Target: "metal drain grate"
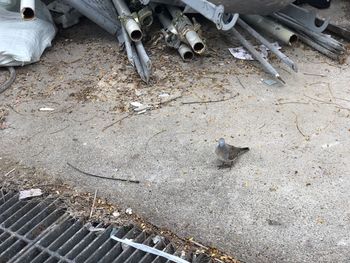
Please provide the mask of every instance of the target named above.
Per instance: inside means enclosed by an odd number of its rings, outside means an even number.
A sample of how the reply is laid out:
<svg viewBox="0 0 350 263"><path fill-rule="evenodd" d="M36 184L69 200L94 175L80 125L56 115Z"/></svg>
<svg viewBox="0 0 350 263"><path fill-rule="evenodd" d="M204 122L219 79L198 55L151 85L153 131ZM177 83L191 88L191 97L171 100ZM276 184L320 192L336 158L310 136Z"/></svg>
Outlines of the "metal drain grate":
<svg viewBox="0 0 350 263"><path fill-rule="evenodd" d="M92 231L85 225L81 221L74 219L67 214L59 199L48 198L41 200L35 199L24 201L18 199L19 195L8 191L0 200L0 263L6 262L19 263L45 263L63 262L110 263L108 262L119 263L124 262L133 263L139 262L146 263L153 263L170 262L165 259L144 252L122 244L111 239L110 234L113 229L113 226L107 226L104 231ZM133 239L134 242L141 243L167 252L170 254L178 254L174 246L167 240L150 235L133 226L125 226L117 229L115 237ZM106 227L101 224L97 224L96 228Z"/></svg>

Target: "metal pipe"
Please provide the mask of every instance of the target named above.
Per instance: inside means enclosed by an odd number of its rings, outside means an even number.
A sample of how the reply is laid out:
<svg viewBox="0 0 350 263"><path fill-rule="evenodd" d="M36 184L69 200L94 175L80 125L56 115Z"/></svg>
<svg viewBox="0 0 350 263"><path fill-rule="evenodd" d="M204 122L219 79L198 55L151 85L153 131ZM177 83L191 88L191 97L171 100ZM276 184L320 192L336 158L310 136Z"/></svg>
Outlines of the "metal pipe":
<svg viewBox="0 0 350 263"><path fill-rule="evenodd" d="M245 39L235 28L232 28L232 31L235 36L241 43L251 54L256 60L258 60L265 69L265 70L271 74L277 79L281 81L281 82L285 84L284 80L280 77L279 73L272 67L272 65L257 52L252 44Z"/></svg>
<svg viewBox="0 0 350 263"><path fill-rule="evenodd" d="M156 12L156 6L152 6L153 9L157 15L157 17L161 24L164 29L165 39L166 45L173 48L177 49L178 52L181 57L184 61L189 61L193 59L194 55L191 49L187 44L181 43L181 41L178 36L178 33L171 20L168 16L165 15L163 11Z"/></svg>
<svg viewBox="0 0 350 263"><path fill-rule="evenodd" d="M20 11L21 15L24 20L31 20L35 18L35 0L21 0L20 5Z"/></svg>
<svg viewBox="0 0 350 263"><path fill-rule="evenodd" d="M317 43L316 43L305 35L304 36L301 32L298 36L302 42L303 42L311 47L315 49L321 53L334 60L341 61L341 57L324 47Z"/></svg>
<svg viewBox="0 0 350 263"><path fill-rule="evenodd" d="M298 39L297 35L293 32L282 25L277 23L274 21L265 17L264 17L257 15L241 15L240 18L241 18L248 23L258 30L262 32L264 32L270 35L275 39L280 42L285 44L290 45L296 42Z"/></svg>
<svg viewBox="0 0 350 263"><path fill-rule="evenodd" d="M188 43L197 54L202 54L205 50L205 46L203 42L197 33L193 30L190 30L186 32L185 37Z"/></svg>
<svg viewBox="0 0 350 263"><path fill-rule="evenodd" d="M241 19L239 17L237 21L242 28L243 28L250 34L258 40L270 50L282 61L296 72L298 71L297 68L296 64L284 54L279 50L272 44L268 41L256 31Z"/></svg>
<svg viewBox="0 0 350 263"><path fill-rule="evenodd" d="M345 50L344 46L339 42L332 38L325 35L326 34L318 33L314 32L300 25L295 21L291 18L281 13L276 13L272 15L272 16L286 24L288 26L296 30L300 33L301 32L305 33L307 35L316 42L321 45L328 49L332 50L338 53L339 52L344 52Z"/></svg>
<svg viewBox="0 0 350 263"><path fill-rule="evenodd" d="M94 12L91 6L89 6L86 2L79 0L63 0L65 3L72 7L76 9L82 14L87 17L95 23L106 30L106 31L115 36L116 35L120 32L120 25L118 21L110 19L106 16L102 16L99 12Z"/></svg>
<svg viewBox="0 0 350 263"><path fill-rule="evenodd" d="M139 22L140 23L142 28L149 28L153 23L153 13L149 6L147 6L143 8L137 13Z"/></svg>
<svg viewBox="0 0 350 263"><path fill-rule="evenodd" d="M183 60L186 61L191 61L194 57L194 55L190 47L183 43L179 46L178 51L178 52Z"/></svg>
<svg viewBox="0 0 350 263"><path fill-rule="evenodd" d="M139 25L132 16L132 15L128 7L124 1L125 0L112 0L113 3L120 17L120 21L124 26L129 36L132 41L136 42L141 40L143 36L143 34Z"/></svg>
<svg viewBox="0 0 350 263"><path fill-rule="evenodd" d="M179 33L180 37L185 40L190 45L194 52L198 54L202 54L205 51L206 47L204 43L195 30L193 25L189 18L183 14L181 10L177 7L173 6L167 6L169 12L173 18L173 23L175 27Z"/></svg>

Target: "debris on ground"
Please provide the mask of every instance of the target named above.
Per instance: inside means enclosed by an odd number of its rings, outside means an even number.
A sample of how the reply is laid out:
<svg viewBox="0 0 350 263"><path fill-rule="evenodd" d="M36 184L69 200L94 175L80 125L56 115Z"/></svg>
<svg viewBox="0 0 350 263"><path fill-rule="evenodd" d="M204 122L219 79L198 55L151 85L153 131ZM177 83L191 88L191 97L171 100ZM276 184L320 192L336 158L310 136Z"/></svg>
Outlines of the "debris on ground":
<svg viewBox="0 0 350 263"><path fill-rule="evenodd" d="M39 186L43 193L43 197L34 197L37 198L44 198L48 196L55 198L59 198L63 203L62 205L73 218L79 218L90 230L90 232L101 232L103 228L107 225L119 226L134 225L147 233L155 234L154 240L154 244L159 243L164 238L169 240L184 252L191 254L193 253L193 257L202 258L204 253L211 257L214 261L228 263L239 263L235 259L214 248L202 245L191 238L181 238L168 230L159 228L146 221L134 213L128 214L120 214L117 218L112 215L116 211L121 211L121 209L110 203L105 199L96 196L95 209L93 216L89 219L91 204L94 198L94 194L79 191L63 183L60 179L52 180L52 178L40 170L26 167L18 163L2 158L0 158L0 189L6 189L6 191L16 191L19 189L35 189ZM99 227L94 223L100 222ZM132 212L132 208L126 209Z"/></svg>
<svg viewBox="0 0 350 263"><path fill-rule="evenodd" d="M126 214L131 215L133 214L133 212L132 208L127 208L125 212Z"/></svg>
<svg viewBox="0 0 350 263"><path fill-rule="evenodd" d="M149 53L143 43L159 38L163 39L166 46L177 50L181 58L187 63L196 56L201 56L208 52L204 35L201 29L201 25L196 18L202 16L216 25L219 30L230 32L244 47L230 49L231 54L239 59L252 60L257 60L265 71L284 84L283 78L267 59L267 50L271 51L275 56L293 70L297 72L297 66L286 54L282 53L280 46L272 43L267 39L274 39L282 44L293 45L298 39L323 54L341 63L345 60L347 53L344 43L324 33L330 24L330 19L322 20L314 12L286 1L278 5L274 4L264 8L271 9L261 13L266 13L270 16L250 15L248 11L241 15L232 12L227 18L224 14L224 7L232 11L242 9L226 0L222 6L218 6L205 0L198 0L204 5L198 4L192 0L181 0L170 6L166 0L140 2L119 0L95 2L89 0L79 1L58 0L49 2L49 9L38 0L34 12L38 19L26 21L19 19L21 32L13 27L16 25L7 26L3 23L7 30L1 38L11 36L11 32L21 33L28 32L30 23L37 23L44 17L48 23L48 28L40 31L47 33L50 37L39 36L35 43L41 43L39 51L32 46L21 49L36 53L27 58L10 49L14 47L0 46L0 53L15 54L17 61L12 61L10 56L0 57L0 65L21 65L38 61L44 49L49 46L55 34L55 30L49 10L51 10L56 23L62 24L65 29L79 22L80 15L84 15L113 35L127 54L127 59L136 70L144 82L150 83L155 72ZM135 111L139 114L145 113L151 107L144 103L143 107L136 107ZM7 16L13 16L17 13L2 9L5 21ZM263 44L257 50L246 35L250 35L253 41ZM337 30L329 30L329 32L337 32L341 31L340 35L347 35L338 27ZM256 13L256 8L252 3L250 7L252 13ZM32 45L31 41L26 41L25 45ZM31 26L30 30L35 31L35 26ZM12 7L12 11L16 11L16 7ZM5 44L9 41L0 41ZM334 25L329 28L334 29ZM11 52L7 51L8 47Z"/></svg>
<svg viewBox="0 0 350 263"><path fill-rule="evenodd" d="M41 196L43 194L41 189L30 189L28 190L23 190L19 192L19 200L21 200L29 198Z"/></svg>
<svg viewBox="0 0 350 263"><path fill-rule="evenodd" d="M8 128L8 124L6 122L6 118L9 113L9 112L6 108L0 107L0 130L2 130Z"/></svg>

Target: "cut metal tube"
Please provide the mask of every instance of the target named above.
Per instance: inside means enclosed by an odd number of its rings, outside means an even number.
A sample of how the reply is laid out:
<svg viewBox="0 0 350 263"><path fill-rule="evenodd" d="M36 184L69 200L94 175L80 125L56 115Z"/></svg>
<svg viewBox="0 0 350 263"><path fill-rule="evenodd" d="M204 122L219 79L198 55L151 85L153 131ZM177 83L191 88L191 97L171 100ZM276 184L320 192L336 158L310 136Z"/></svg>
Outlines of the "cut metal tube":
<svg viewBox="0 0 350 263"><path fill-rule="evenodd" d="M321 33L317 33L310 30L302 26L292 19L283 14L277 13L272 15L272 16L281 21L290 27L295 29L296 30L304 33L314 40L316 42L328 49L341 52L345 50L344 46L339 42L334 39L327 36Z"/></svg>
<svg viewBox="0 0 350 263"><path fill-rule="evenodd" d="M178 52L183 60L186 61L191 61L193 59L194 55L190 47L183 43L179 46L178 51Z"/></svg>
<svg viewBox="0 0 350 263"><path fill-rule="evenodd" d="M206 48L204 43L195 30L193 25L189 18L183 14L181 10L177 7L168 5L170 6L167 6L169 12L173 18L173 23L179 34L181 38L186 40L189 45L190 45L194 52L198 54L202 54L205 50Z"/></svg>
<svg viewBox="0 0 350 263"><path fill-rule="evenodd" d="M20 5L20 13L23 19L26 20L31 20L35 18L35 0L21 0Z"/></svg>
<svg viewBox="0 0 350 263"><path fill-rule="evenodd" d="M277 79L280 80L284 85L285 83L285 82L280 76L278 72L274 69L270 63L259 54L259 52L255 50L254 46L248 41L234 28L232 28L232 31L235 36L241 43L251 54L257 61L259 61L266 71L271 74Z"/></svg>
<svg viewBox="0 0 350 263"><path fill-rule="evenodd" d="M121 22L124 26L129 36L132 41L136 42L141 40L143 36L143 34L139 25L132 16L132 15L128 7L124 1L125 0L112 0L113 3L120 17Z"/></svg>
<svg viewBox="0 0 350 263"><path fill-rule="evenodd" d="M164 29L166 37L165 36L165 41L168 46L177 49L178 52L181 58L185 61L189 61L193 59L194 55L190 47L186 44L181 42L178 36L178 32L177 31L173 25L170 18L167 17L164 13L165 12L158 12L157 15L159 21Z"/></svg>
<svg viewBox="0 0 350 263"><path fill-rule="evenodd" d="M268 41L261 35L246 23L242 20L243 19L238 18L237 23L243 28L250 34L258 40L270 50L282 61L296 72L298 71L296 64L283 53L279 50L272 44Z"/></svg>
<svg viewBox="0 0 350 263"><path fill-rule="evenodd" d="M249 24L253 26L257 29L262 32L264 32L270 35L275 39L280 42L287 45L291 45L297 41L298 39L297 35L293 32L287 28L280 24L266 17L261 16L257 15L241 15L240 18L241 18Z"/></svg>
<svg viewBox="0 0 350 263"><path fill-rule="evenodd" d="M188 43L197 54L202 54L205 50L205 46L203 42L197 33L193 30L189 30L185 35L185 37Z"/></svg>

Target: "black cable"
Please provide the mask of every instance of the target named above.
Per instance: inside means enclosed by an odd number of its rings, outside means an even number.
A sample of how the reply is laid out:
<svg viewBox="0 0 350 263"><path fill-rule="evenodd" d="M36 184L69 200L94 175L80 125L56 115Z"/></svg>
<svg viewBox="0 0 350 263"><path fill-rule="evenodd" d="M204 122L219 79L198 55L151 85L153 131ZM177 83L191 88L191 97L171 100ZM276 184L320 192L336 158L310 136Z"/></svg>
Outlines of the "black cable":
<svg viewBox="0 0 350 263"><path fill-rule="evenodd" d="M79 172L85 175L97 178L109 180L119 181L133 183L139 184L141 182L137 180L122 179L120 178L106 177L89 173L85 172L74 166L68 162L67 161L67 165Z"/></svg>
<svg viewBox="0 0 350 263"><path fill-rule="evenodd" d="M12 85L15 80L16 76L16 72L14 68L15 67L6 67L10 74L10 78L2 84L0 84L0 94L4 92L6 90Z"/></svg>

